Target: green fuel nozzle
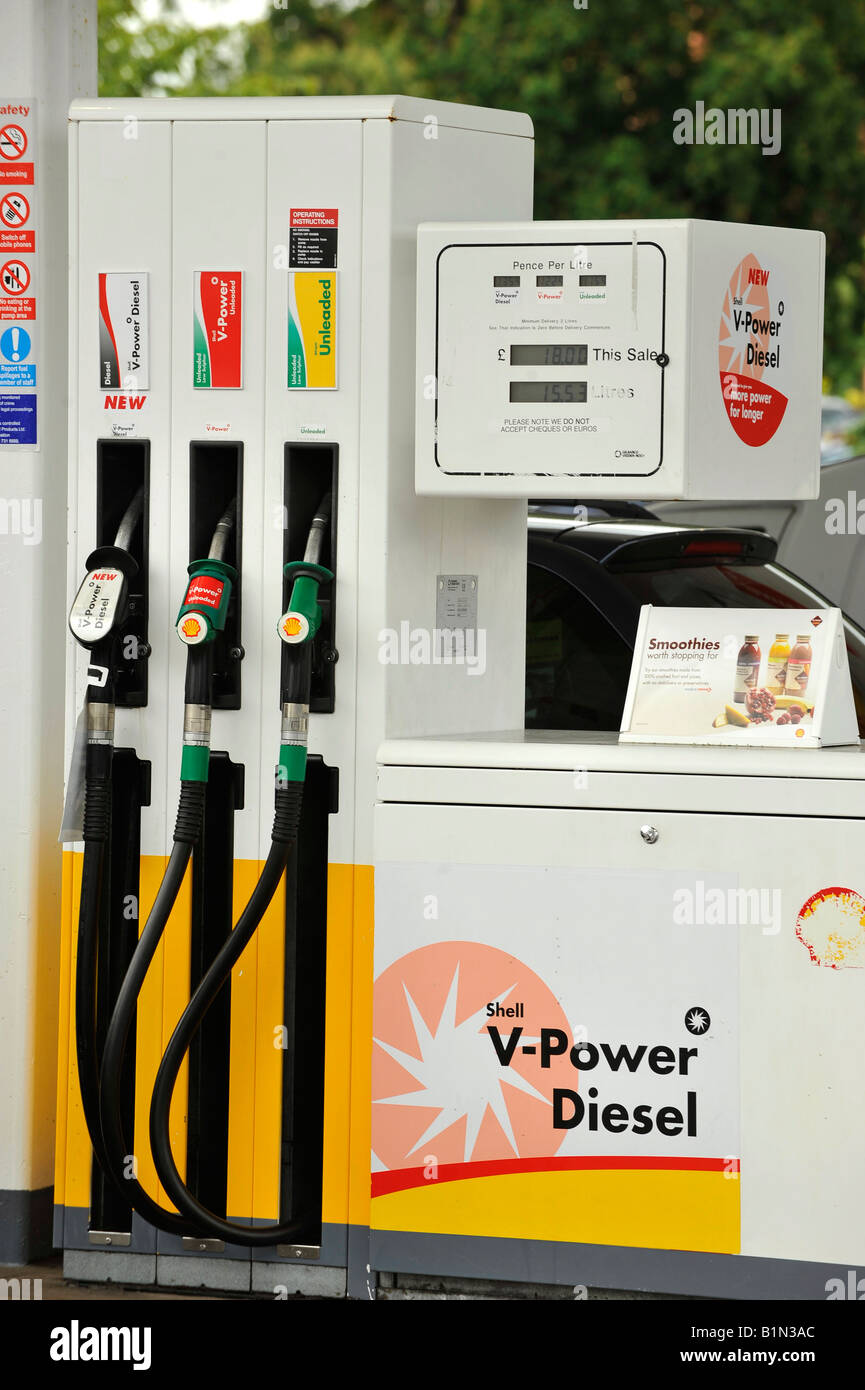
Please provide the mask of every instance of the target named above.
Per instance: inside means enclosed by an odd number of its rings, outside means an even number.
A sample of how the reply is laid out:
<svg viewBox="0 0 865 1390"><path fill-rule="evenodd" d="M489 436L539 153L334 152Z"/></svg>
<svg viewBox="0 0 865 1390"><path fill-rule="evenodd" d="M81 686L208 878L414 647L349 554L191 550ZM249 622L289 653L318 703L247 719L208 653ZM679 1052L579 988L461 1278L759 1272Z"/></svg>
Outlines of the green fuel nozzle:
<svg viewBox="0 0 865 1390"><path fill-rule="evenodd" d="M332 581L333 572L309 558L284 565L284 576L292 580L290 603L278 624L279 636L289 649L290 657L284 672L282 699L282 721L279 762L277 769L277 789L292 783L303 783L306 769L312 656L311 644L321 624L322 614L318 599L320 584ZM315 541L315 553L329 519L329 497L326 510L321 509L314 522L311 543Z"/></svg>
<svg viewBox="0 0 865 1390"><path fill-rule="evenodd" d="M312 641L320 626L323 615L317 598L320 584L332 581L333 573L325 567L305 560L286 563L284 567L284 577L293 579L291 595L288 610L280 618L278 629L281 640L289 645L300 645Z"/></svg>

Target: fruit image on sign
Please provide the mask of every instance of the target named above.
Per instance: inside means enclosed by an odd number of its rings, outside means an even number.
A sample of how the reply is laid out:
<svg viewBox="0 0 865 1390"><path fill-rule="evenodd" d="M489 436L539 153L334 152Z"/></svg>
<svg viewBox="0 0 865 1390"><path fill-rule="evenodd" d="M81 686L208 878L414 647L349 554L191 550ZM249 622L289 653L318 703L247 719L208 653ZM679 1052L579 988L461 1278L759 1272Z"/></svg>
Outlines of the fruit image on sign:
<svg viewBox="0 0 865 1390"><path fill-rule="evenodd" d="M242 385L242 273L238 271L196 271L194 279L194 361L193 384L196 389L239 389Z"/></svg>
<svg viewBox="0 0 865 1390"><path fill-rule="evenodd" d="M777 384L786 381L785 340L790 331L785 315L787 306L772 278L772 269L763 267L753 254L748 254L735 269L724 294L719 332L719 367L722 396L729 420L738 437L748 446L759 447L772 438L782 421L789 398Z"/></svg>

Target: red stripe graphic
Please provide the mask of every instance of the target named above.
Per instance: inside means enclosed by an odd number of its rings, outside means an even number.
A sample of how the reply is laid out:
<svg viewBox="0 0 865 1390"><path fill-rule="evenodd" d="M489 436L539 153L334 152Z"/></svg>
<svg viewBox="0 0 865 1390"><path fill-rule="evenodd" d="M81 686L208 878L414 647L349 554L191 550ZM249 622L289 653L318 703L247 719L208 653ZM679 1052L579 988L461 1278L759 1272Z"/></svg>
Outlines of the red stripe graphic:
<svg viewBox="0 0 865 1390"><path fill-rule="evenodd" d="M110 338L114 352L114 364L117 380L119 384L119 356L107 300L107 278L106 273L99 273L99 300L100 314Z"/></svg>
<svg viewBox="0 0 865 1390"><path fill-rule="evenodd" d="M371 1195L375 1197L436 1183L520 1173L592 1170L643 1170L739 1172L739 1160L724 1158L681 1158L596 1155L592 1156L515 1158L510 1160L491 1160L438 1166L435 1180L424 1176L425 1168L421 1167L378 1172L371 1174Z"/></svg>

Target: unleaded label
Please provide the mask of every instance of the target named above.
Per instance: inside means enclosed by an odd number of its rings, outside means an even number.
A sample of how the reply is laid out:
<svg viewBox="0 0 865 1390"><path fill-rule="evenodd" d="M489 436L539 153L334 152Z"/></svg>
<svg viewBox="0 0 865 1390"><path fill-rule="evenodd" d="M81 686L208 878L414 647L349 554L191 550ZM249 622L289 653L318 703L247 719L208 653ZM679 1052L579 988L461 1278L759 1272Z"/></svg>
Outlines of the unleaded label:
<svg viewBox="0 0 865 1390"><path fill-rule="evenodd" d="M336 385L336 335L337 271L289 271L288 360L287 384L290 389L334 389Z"/></svg>
<svg viewBox="0 0 865 1390"><path fill-rule="evenodd" d="M193 384L196 389L237 389L242 387L242 271L196 271L194 283L194 365Z"/></svg>

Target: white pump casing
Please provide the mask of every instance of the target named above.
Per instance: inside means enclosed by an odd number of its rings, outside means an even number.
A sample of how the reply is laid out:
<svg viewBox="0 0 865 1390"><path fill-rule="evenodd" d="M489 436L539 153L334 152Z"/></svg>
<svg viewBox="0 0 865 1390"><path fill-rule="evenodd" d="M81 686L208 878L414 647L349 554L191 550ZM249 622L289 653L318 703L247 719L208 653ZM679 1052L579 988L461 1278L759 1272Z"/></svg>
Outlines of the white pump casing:
<svg viewBox="0 0 865 1390"><path fill-rule="evenodd" d="M818 232L691 220L624 221L432 224L419 228L416 477L417 492L501 497L716 498L812 498L818 495L825 237Z"/></svg>

